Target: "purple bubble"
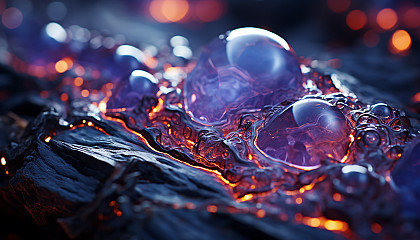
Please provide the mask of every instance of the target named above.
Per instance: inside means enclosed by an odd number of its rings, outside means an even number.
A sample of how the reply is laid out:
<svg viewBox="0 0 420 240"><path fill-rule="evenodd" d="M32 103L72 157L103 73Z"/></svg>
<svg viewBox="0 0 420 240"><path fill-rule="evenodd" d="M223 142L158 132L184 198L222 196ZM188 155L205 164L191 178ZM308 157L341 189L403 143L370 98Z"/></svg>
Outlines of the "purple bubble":
<svg viewBox="0 0 420 240"><path fill-rule="evenodd" d="M290 96L290 91L297 95L303 92L302 81L302 75L299 62L287 43L279 36L266 30L255 28L240 28L221 36L212 42L203 49L196 66L187 78L184 87L185 103L187 111L196 121L206 124L219 124L224 122L231 110L246 109L260 109L266 105L279 103L286 100L286 96Z"/></svg>
<svg viewBox="0 0 420 240"><path fill-rule="evenodd" d="M157 85L158 81L153 75L145 71L141 70L134 70L128 77L124 78L119 82L117 84L110 99L107 104L107 108L109 109L128 108L136 106L143 96L148 95L152 96L156 94L159 90Z"/></svg>
<svg viewBox="0 0 420 240"><path fill-rule="evenodd" d="M350 140L349 137L351 129L346 118L338 108L325 101L316 99L304 99L296 102L286 107L279 112L275 114L262 125L258 131L255 143L258 149L268 157L274 160L279 160L300 168L314 168L320 166L322 160L329 158L340 160L346 155Z"/></svg>

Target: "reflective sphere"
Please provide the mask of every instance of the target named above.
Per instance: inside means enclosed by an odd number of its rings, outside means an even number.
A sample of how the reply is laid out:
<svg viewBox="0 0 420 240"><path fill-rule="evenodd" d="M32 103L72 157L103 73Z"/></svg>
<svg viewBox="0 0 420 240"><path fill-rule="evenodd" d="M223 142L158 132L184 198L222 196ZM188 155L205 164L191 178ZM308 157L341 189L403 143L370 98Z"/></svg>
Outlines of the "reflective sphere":
<svg viewBox="0 0 420 240"><path fill-rule="evenodd" d="M107 104L107 109L127 108L136 106L143 96L148 95L155 95L159 90L157 85L158 81L153 75L145 71L141 70L134 70L128 77L124 78L119 82L117 84L110 99Z"/></svg>
<svg viewBox="0 0 420 240"><path fill-rule="evenodd" d="M370 111L371 113L380 118L391 118L393 115L392 109L386 104L382 103L378 103L378 104L373 105Z"/></svg>
<svg viewBox="0 0 420 240"><path fill-rule="evenodd" d="M265 155L274 160L279 160L291 165L301 168L311 168L318 167L323 160L329 157L340 161L346 154L350 139L351 129L346 118L338 108L325 101L316 99L304 99L296 102L286 107L281 111L273 116L264 123L258 131L255 143L258 149Z"/></svg>
<svg viewBox="0 0 420 240"><path fill-rule="evenodd" d="M302 75L299 62L287 43L280 37L266 30L255 28L240 28L221 36L205 47L195 67L186 80L184 87L185 104L187 111L196 121L207 124L217 124L226 120L227 113L234 109L258 109L269 104L275 104L286 100L286 93L290 95L290 93L301 96L303 91L302 82Z"/></svg>

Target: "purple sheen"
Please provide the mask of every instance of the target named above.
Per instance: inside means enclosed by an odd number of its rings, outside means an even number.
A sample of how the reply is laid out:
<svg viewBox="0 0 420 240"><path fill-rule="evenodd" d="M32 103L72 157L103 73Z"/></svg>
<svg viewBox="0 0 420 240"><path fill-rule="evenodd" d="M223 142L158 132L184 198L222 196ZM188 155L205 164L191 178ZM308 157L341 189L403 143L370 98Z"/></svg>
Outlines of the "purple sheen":
<svg viewBox="0 0 420 240"><path fill-rule="evenodd" d="M315 99L304 99L296 102L286 107L281 111L271 117L258 131L257 137L255 142L258 149L266 155L271 158L282 161L295 166L312 168L320 165L321 161L329 157L340 160L346 155L351 129L346 118L340 110L326 101Z"/></svg>
<svg viewBox="0 0 420 240"><path fill-rule="evenodd" d="M134 70L128 77L124 78L118 82L116 87L110 99L107 104L107 108L110 109L126 108L135 107L142 97L146 95L156 95L159 89L157 85L158 81L154 76L147 72L142 70Z"/></svg>
<svg viewBox="0 0 420 240"><path fill-rule="evenodd" d="M408 190L420 201L420 137L417 137L413 142L408 145L408 148L403 157L399 162L391 173L392 178L395 185L402 189Z"/></svg>
<svg viewBox="0 0 420 240"><path fill-rule="evenodd" d="M302 75L299 63L295 55L285 41L273 33L262 29L252 28L241 28L231 31L226 35L222 35L204 48L193 71L188 76L184 85L184 92L186 109L193 119L204 124L219 124L225 122L231 110L246 109L259 109L268 104L275 104L285 100L281 93L292 89L298 95L303 92L302 81Z"/></svg>

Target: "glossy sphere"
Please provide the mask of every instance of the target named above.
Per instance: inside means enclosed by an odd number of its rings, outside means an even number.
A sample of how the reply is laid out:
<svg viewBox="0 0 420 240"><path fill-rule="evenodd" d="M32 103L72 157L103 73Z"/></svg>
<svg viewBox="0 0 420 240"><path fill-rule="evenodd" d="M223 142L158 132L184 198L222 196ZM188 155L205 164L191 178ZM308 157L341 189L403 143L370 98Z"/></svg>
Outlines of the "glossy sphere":
<svg viewBox="0 0 420 240"><path fill-rule="evenodd" d="M346 118L340 110L326 101L315 99L306 99L295 102L284 109L267 120L259 130L255 143L257 147L264 154L274 160L279 160L300 168L314 168L319 166L322 160L329 157L340 161L346 154L349 143L349 137L351 130Z"/></svg>
<svg viewBox="0 0 420 240"><path fill-rule="evenodd" d="M378 103L378 104L373 105L370 111L371 113L377 117L382 118L388 119L392 117L393 115L392 109L386 104L382 103Z"/></svg>
<svg viewBox="0 0 420 240"><path fill-rule="evenodd" d="M110 99L107 104L107 108L109 109L128 108L136 106L143 96L148 95L155 95L159 90L157 85L158 81L154 76L147 72L142 70L134 70L127 78L123 78L116 86Z"/></svg>
<svg viewBox="0 0 420 240"><path fill-rule="evenodd" d="M226 120L228 114L231 110L246 109L258 109L269 104L275 104L285 100L285 92L289 90L298 95L302 90L302 75L299 63L295 55L285 41L275 34L265 30L256 28L240 28L221 36L204 48L196 66L186 79L184 93L187 112L197 121L206 124L217 124Z"/></svg>

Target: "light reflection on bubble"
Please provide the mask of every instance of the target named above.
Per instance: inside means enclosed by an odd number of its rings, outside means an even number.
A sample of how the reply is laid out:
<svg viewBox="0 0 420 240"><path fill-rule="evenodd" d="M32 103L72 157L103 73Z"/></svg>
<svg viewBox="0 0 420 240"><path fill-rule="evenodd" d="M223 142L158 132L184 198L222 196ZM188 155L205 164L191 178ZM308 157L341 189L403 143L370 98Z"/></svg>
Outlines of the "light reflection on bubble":
<svg viewBox="0 0 420 240"><path fill-rule="evenodd" d="M128 45L120 45L116 50L116 54L120 56L129 56L133 57L140 62L144 62L146 58L146 57L143 52L139 49L135 47Z"/></svg>
<svg viewBox="0 0 420 240"><path fill-rule="evenodd" d="M173 54L178 57L183 57L181 58L189 59L191 58L193 54L190 48L189 48L185 46L176 46L173 50Z"/></svg>
<svg viewBox="0 0 420 240"><path fill-rule="evenodd" d="M189 44L189 43L188 39L182 36L175 36L170 39L170 44L172 47L181 46L188 46Z"/></svg>
<svg viewBox="0 0 420 240"><path fill-rule="evenodd" d="M67 34L64 28L60 25L56 23L50 23L46 25L45 30L48 36L54 39L58 42L64 42L67 38Z"/></svg>

